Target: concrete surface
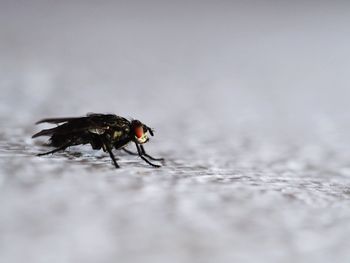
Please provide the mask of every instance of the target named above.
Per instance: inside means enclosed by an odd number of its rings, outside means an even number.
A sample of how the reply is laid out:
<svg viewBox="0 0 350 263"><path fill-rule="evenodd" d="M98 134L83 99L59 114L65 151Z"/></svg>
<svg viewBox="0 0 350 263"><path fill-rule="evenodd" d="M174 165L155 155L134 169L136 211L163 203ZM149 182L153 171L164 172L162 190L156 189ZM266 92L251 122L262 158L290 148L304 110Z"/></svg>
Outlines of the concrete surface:
<svg viewBox="0 0 350 263"><path fill-rule="evenodd" d="M349 127L350 7L345 1L169 1L0 1L0 262L56 263L73 262L350 262L350 150ZM46 126L35 127L34 122L44 117L79 116L89 112L112 112L127 117L139 119L155 129L157 135L145 146L151 154L166 158L166 165L160 169L153 169L139 159L117 152L121 169L115 170L105 153L92 151L89 147L73 147L67 152L41 158L34 155L48 149L42 146L45 140L32 141L31 134Z"/></svg>

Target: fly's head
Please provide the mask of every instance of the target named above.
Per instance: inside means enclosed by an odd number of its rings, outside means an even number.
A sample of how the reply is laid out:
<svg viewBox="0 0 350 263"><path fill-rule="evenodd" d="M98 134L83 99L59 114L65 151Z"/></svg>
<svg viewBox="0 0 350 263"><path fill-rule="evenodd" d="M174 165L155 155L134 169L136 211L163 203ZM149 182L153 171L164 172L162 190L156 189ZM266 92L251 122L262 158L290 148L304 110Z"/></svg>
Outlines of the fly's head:
<svg viewBox="0 0 350 263"><path fill-rule="evenodd" d="M131 125L131 131L132 137L137 143L142 144L146 143L149 139L147 132L148 133L152 136L154 135L153 132L153 130L144 124L137 120L132 120Z"/></svg>

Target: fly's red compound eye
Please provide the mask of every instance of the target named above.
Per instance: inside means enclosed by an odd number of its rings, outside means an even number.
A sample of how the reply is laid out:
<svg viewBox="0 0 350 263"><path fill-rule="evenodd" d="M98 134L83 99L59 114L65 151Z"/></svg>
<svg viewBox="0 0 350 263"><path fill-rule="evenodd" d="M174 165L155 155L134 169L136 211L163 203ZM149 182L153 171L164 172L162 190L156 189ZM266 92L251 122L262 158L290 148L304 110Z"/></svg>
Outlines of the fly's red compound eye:
<svg viewBox="0 0 350 263"><path fill-rule="evenodd" d="M142 137L144 132L143 131L143 127L141 126L135 128L135 133L136 137L141 138Z"/></svg>

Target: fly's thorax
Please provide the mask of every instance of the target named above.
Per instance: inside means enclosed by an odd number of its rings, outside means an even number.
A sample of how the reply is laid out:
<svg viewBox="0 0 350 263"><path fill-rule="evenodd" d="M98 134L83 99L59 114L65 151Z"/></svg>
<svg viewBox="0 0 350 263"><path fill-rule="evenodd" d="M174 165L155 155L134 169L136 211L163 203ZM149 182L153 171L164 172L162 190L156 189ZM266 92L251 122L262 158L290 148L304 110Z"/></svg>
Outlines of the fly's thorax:
<svg viewBox="0 0 350 263"><path fill-rule="evenodd" d="M114 131L113 135L113 139L116 140L118 140L122 137L123 133L122 131Z"/></svg>
<svg viewBox="0 0 350 263"><path fill-rule="evenodd" d="M130 129L125 127L124 129L119 129L115 130L112 132L111 136L115 142L116 141L122 140L129 136Z"/></svg>
<svg viewBox="0 0 350 263"><path fill-rule="evenodd" d="M105 129L93 128L88 130L90 131L88 132L100 135L104 133L105 133Z"/></svg>

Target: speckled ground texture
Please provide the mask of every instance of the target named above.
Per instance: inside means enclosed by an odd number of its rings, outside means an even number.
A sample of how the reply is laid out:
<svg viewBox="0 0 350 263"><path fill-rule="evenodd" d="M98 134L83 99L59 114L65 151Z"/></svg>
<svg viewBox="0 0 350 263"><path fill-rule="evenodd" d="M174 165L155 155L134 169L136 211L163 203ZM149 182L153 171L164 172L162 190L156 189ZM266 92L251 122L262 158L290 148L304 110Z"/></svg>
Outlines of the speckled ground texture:
<svg viewBox="0 0 350 263"><path fill-rule="evenodd" d="M350 118L349 114L350 22L350 6L344 1L159 1L150 1L0 1L0 263L6 263L185 262L350 262ZM81 116L89 112L115 113L130 118L137 118L156 129L155 136L146 146L149 153L166 158L166 164L160 169L151 168L139 158L116 152L122 169L116 170L105 153L91 150L88 146L72 147L67 151L43 158L34 155L49 149L43 145L45 138L32 141L31 135L47 125L35 126L34 122L44 117Z"/></svg>

